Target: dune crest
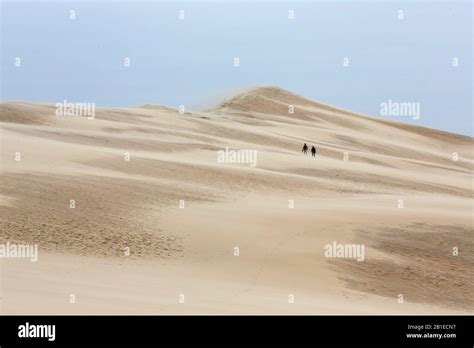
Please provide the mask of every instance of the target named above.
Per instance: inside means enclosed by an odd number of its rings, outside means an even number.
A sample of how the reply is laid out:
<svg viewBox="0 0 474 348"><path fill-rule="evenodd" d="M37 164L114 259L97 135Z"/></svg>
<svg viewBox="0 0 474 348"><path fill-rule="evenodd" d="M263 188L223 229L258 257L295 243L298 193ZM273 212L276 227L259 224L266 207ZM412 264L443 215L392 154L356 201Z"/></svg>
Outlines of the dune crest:
<svg viewBox="0 0 474 348"><path fill-rule="evenodd" d="M209 111L179 113L179 109L151 104L126 108L96 108L95 118L56 116L54 105L19 102L0 103L2 147L1 242L39 244L41 262L32 270L21 263L6 260L3 266L4 288L2 296L3 313L69 313L76 311L99 313L419 313L474 312L473 302L465 299L467 289L473 288L473 244L465 240L472 232L472 202L473 138L433 129L354 113L294 94L279 87L259 86L240 92ZM327 259L324 247L335 243L365 244L365 262ZM221 151L253 151L255 164L217 160ZM72 287L81 294L86 307L68 307L55 300ZM301 154L302 143L317 146L316 158ZM184 291L191 300L185 308L176 303L176 295ZM416 280L424 275L423 285L435 294L425 297ZM397 295L402 292L406 300L404 307L397 305ZM287 294L295 294L296 301L290 307ZM452 256L453 247L459 247L460 255ZM23 290L33 281L36 290ZM102 279L103 287L90 279ZM114 299L110 299L109 289L114 288Z"/></svg>

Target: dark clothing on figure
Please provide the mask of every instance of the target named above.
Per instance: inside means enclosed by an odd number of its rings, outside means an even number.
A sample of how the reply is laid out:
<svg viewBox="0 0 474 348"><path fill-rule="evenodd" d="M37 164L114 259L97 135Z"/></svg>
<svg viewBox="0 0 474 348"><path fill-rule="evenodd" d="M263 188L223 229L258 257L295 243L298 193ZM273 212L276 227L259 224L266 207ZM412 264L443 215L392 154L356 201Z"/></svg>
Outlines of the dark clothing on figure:
<svg viewBox="0 0 474 348"><path fill-rule="evenodd" d="M305 155L307 153L308 147L306 144L307 143L305 143L302 149L302 151Z"/></svg>

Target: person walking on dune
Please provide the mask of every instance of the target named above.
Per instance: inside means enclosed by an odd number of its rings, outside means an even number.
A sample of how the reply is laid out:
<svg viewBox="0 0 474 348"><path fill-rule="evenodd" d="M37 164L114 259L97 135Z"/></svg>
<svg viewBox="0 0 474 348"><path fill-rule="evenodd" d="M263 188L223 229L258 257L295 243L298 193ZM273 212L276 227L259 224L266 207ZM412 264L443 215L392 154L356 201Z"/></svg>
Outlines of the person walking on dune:
<svg viewBox="0 0 474 348"><path fill-rule="evenodd" d="M308 147L306 143L304 143L302 150L302 151L306 156L308 149Z"/></svg>
<svg viewBox="0 0 474 348"><path fill-rule="evenodd" d="M316 153L316 149L314 145L313 144L311 151L312 157L315 157Z"/></svg>

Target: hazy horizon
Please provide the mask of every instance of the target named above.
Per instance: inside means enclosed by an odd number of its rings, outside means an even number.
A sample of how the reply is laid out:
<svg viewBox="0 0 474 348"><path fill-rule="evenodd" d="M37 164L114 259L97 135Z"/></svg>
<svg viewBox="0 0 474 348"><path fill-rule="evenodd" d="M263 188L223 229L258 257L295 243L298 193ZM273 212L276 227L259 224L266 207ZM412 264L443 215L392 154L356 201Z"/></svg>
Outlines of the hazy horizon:
<svg viewBox="0 0 474 348"><path fill-rule="evenodd" d="M353 111L389 119L412 123L472 136L472 4L465 2L404 3L342 2L259 2L250 4L243 2L154 3L146 2L49 2L39 3L2 1L2 99L54 103L66 100L76 102L93 102L100 106L122 107L143 104L158 104L176 107L183 104L189 109L199 109L217 102L234 91L257 85L274 85L315 100ZM419 103L421 112L418 120L404 116L380 116L380 104L389 101ZM239 67L234 66L234 57L239 57ZM16 57L21 58L21 66L15 66ZM124 66L125 58L130 58L130 66ZM184 10L184 19L179 18L179 10ZM294 11L294 19L289 18L289 10ZM71 10L75 11L75 19L70 18ZM348 66L343 66L344 58L348 58ZM458 66L451 64L456 57ZM398 18L401 9L404 19Z"/></svg>

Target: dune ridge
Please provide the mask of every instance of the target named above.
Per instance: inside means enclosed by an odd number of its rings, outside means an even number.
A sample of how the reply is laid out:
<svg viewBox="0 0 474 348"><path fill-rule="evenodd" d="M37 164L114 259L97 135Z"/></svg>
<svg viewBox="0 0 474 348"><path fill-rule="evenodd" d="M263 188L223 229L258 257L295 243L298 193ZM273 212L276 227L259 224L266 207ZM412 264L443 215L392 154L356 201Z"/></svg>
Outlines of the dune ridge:
<svg viewBox="0 0 474 348"><path fill-rule="evenodd" d="M95 118L55 116L55 105L5 101L0 104L2 158L1 225L0 243L38 243L41 254L37 266L3 259L2 313L420 313L473 313L474 305L467 294L473 288L474 268L472 234L472 202L473 138L434 129L363 115L321 103L271 85L248 88L209 110L180 114L177 108L149 104L124 108L96 108ZM366 244L366 263L325 258L324 246L334 241ZM218 151L226 149L257 151L257 162L255 168L246 163L218 163ZM70 307L57 299L69 291L80 292L85 300L81 306ZM316 157L302 155L301 148L304 142L317 147ZM180 306L175 297L185 291L192 300L185 306ZM401 306L396 300L401 291L407 301ZM294 294L297 300L289 305L288 294ZM461 250L457 257L452 255L453 246ZM38 291L27 290L32 281ZM70 199L77 204L70 209ZM429 246L430 238L438 242Z"/></svg>

